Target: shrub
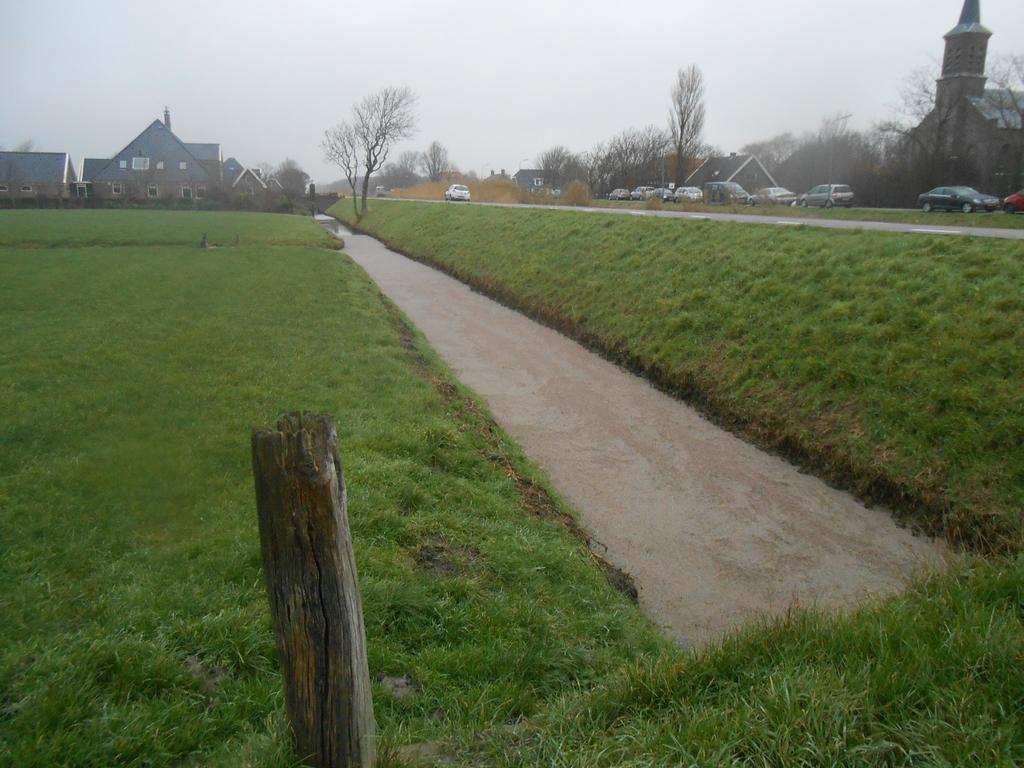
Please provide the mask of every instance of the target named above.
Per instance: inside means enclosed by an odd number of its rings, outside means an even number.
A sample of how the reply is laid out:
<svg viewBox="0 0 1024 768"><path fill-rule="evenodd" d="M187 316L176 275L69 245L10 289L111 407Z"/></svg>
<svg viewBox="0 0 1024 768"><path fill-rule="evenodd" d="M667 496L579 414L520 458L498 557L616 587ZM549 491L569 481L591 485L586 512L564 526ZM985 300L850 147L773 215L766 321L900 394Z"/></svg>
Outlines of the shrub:
<svg viewBox="0 0 1024 768"><path fill-rule="evenodd" d="M562 196L562 200L566 205L579 206L589 206L592 202L592 197L590 187L581 181L572 181L564 190Z"/></svg>
<svg viewBox="0 0 1024 768"><path fill-rule="evenodd" d="M662 200L658 197L651 196L647 198L644 202L644 208L650 210L663 210L663 205Z"/></svg>

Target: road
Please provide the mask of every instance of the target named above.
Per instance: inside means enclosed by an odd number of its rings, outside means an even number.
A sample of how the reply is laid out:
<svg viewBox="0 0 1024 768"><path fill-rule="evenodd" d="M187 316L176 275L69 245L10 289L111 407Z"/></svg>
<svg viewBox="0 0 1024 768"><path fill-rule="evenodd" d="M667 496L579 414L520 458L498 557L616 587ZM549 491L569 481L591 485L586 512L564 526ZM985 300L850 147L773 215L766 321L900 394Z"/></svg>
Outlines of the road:
<svg viewBox="0 0 1024 768"><path fill-rule="evenodd" d="M391 251L371 237L344 232L345 250L417 326L462 382L483 397L497 420L547 473L558 492L574 506L589 532L608 547L607 557L636 580L641 606L667 634L685 646L700 646L757 617L782 615L791 605L836 607L895 592L919 569L938 567L947 555L942 545L899 528L886 511L866 508L848 495L712 425L691 408L555 332L477 293L451 277Z"/></svg>
<svg viewBox="0 0 1024 768"><path fill-rule="evenodd" d="M530 208L650 217L701 220L712 220L787 227L803 225L831 229L855 229L888 232L924 234L946 236L969 236L1017 240L1024 240L1024 227L1015 229L988 227L906 224L857 220L813 218L791 218L752 214L690 212L669 210L653 210L619 207L582 207L529 204L473 202L468 204L502 207ZM415 202L426 202L455 205L463 205L466 203L448 203L438 200L418 200ZM373 201L404 202L396 198L375 198ZM975 214L980 217L988 215L1007 215L1001 214ZM942 215L936 212L935 217L940 220Z"/></svg>

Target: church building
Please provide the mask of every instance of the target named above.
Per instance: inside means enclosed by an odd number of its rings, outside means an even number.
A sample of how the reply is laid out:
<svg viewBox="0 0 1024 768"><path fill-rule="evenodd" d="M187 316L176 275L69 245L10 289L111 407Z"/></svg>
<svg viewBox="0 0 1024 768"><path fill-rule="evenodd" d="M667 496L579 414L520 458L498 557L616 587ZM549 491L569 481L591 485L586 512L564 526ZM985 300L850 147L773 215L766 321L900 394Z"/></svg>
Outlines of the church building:
<svg viewBox="0 0 1024 768"><path fill-rule="evenodd" d="M958 24L945 35L945 49L940 77L936 85L934 108L913 132L914 141L920 151L931 160L931 182L935 184L962 184L974 186L988 193L1004 196L1024 187L1024 92L1007 87L987 88L986 67L988 42L993 33L981 24L980 0L965 0Z"/></svg>

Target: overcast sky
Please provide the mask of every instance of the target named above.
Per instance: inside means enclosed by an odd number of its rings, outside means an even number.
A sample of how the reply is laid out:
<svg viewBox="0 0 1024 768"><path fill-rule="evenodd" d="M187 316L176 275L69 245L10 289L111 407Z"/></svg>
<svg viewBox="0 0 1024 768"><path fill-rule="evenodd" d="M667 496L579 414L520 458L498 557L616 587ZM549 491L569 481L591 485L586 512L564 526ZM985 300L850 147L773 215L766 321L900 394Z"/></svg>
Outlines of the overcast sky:
<svg viewBox="0 0 1024 768"><path fill-rule="evenodd" d="M437 138L463 170L485 171L530 166L541 150L558 143L580 152L628 127L665 123L670 85L677 69L694 61L704 70L707 86L706 141L727 151L784 131L800 132L817 128L823 116L852 112L851 127L863 128L892 115L902 81L910 71L940 59L944 34L957 23L963 0L770 0L644 0L462 0L301 0L47 1L0 0L0 145L12 146L30 137L42 151L70 151L77 168L83 156L110 157L170 106L174 131L185 141L221 143L223 152L247 164L293 157L321 184L342 175L323 161L319 144L325 128L347 118L353 101L385 85L408 85L419 95L417 136L400 149L421 149ZM1024 5L1018 0L982 0L982 22L994 32L989 54L1024 53Z"/></svg>

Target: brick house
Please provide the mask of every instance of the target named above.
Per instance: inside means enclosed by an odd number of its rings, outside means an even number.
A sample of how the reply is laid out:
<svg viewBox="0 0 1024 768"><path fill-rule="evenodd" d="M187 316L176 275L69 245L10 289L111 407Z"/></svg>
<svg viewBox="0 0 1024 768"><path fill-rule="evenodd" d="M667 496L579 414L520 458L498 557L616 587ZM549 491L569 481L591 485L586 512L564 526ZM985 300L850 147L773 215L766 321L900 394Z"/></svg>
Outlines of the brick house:
<svg viewBox="0 0 1024 768"><path fill-rule="evenodd" d="M222 174L220 145L215 143L190 143L182 141L171 129L170 113L165 109L163 122L155 120L126 146L110 159L85 158L82 165L85 195L103 199L144 200L186 200L201 199L222 186Z"/></svg>
<svg viewBox="0 0 1024 768"><path fill-rule="evenodd" d="M38 152L22 152L0 151L0 200L8 201L27 200L63 200L68 198L77 181L77 177L68 153Z"/></svg>

